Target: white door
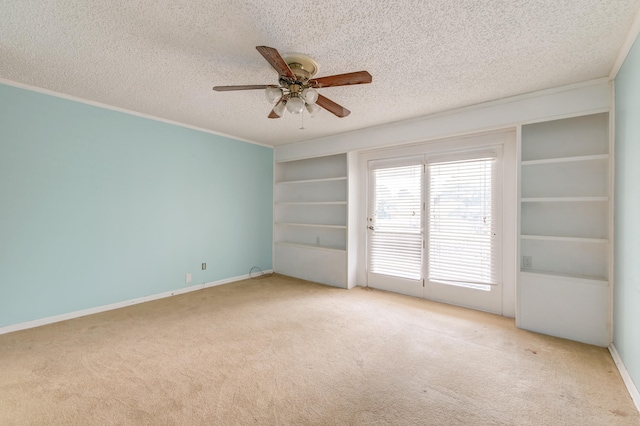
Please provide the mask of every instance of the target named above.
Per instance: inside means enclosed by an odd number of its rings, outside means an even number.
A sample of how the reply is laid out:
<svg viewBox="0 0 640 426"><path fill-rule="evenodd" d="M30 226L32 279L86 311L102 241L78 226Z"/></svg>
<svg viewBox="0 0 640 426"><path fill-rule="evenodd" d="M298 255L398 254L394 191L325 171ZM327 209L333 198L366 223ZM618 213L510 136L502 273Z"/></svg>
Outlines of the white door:
<svg viewBox="0 0 640 426"><path fill-rule="evenodd" d="M427 194L425 277L425 298L495 313L502 313L502 298L501 203L501 168L499 151L495 149L487 152L460 153L445 157L428 159L426 168Z"/></svg>
<svg viewBox="0 0 640 426"><path fill-rule="evenodd" d="M372 287L496 313L502 313L500 211L501 199L500 152L497 148L486 151L465 152L443 156L420 156L391 160L370 161L369 184L370 190L368 228L368 284Z"/></svg>
<svg viewBox="0 0 640 426"><path fill-rule="evenodd" d="M424 204L423 200L424 166L424 155L390 160L370 161L369 170L368 242L368 285L371 287L419 297L423 297Z"/></svg>

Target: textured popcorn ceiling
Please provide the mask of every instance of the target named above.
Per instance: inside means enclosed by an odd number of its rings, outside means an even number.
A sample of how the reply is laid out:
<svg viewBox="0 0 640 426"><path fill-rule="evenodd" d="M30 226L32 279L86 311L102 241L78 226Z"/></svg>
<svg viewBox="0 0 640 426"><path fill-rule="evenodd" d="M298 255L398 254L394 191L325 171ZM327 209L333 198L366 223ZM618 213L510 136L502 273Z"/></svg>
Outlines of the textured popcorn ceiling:
<svg viewBox="0 0 640 426"><path fill-rule="evenodd" d="M274 146L420 116L513 95L608 76L640 5L640 0L429 0L382 1L334 0L286 2L269 0L234 1L206 0L124 0L103 1L81 0L0 0L0 78L10 80ZM321 66L317 77L367 69L373 76L373 84L320 89L322 94L353 111L350 116L340 119L325 111L311 120L306 115L302 131L300 117L287 113L279 120L266 118L271 108L262 91L212 92L213 85L276 84L277 76L255 48L259 44L277 48L281 53L298 52L312 56Z"/></svg>

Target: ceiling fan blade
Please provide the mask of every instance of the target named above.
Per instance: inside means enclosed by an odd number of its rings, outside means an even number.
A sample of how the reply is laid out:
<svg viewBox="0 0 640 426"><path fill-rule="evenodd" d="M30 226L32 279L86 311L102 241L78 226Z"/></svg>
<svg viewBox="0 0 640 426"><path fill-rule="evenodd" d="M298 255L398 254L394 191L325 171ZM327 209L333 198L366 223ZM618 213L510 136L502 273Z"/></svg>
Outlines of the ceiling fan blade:
<svg viewBox="0 0 640 426"><path fill-rule="evenodd" d="M280 76L284 76L293 79L297 78L288 65L276 49L271 47L265 46L256 46L256 48L259 52L271 65L278 73Z"/></svg>
<svg viewBox="0 0 640 426"><path fill-rule="evenodd" d="M345 108L331 100L319 94L317 99L316 104L337 116L337 117L342 118L348 116L351 112Z"/></svg>
<svg viewBox="0 0 640 426"><path fill-rule="evenodd" d="M282 102L283 98L281 97L279 101L276 104L268 116L268 118L273 119L281 118L282 117L275 112L275 108Z"/></svg>
<svg viewBox="0 0 640 426"><path fill-rule="evenodd" d="M217 86L213 87L214 92L215 91L227 91L246 90L265 89L268 87L276 87L278 86L270 85L237 85L235 86Z"/></svg>
<svg viewBox="0 0 640 426"><path fill-rule="evenodd" d="M360 72L355 72L330 76L313 79L310 82L312 87L317 88L337 86L360 84L367 84L372 82L372 76L366 71L358 71Z"/></svg>

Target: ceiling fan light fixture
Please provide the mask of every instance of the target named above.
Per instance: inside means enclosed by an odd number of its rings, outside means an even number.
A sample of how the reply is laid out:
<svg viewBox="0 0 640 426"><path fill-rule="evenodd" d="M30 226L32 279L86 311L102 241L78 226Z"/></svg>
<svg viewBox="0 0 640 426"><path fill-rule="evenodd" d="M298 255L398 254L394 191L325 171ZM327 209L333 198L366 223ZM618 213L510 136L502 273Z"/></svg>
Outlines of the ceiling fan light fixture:
<svg viewBox="0 0 640 426"><path fill-rule="evenodd" d="M315 104L318 98L318 93L315 89L308 87L303 90L301 95L307 104Z"/></svg>
<svg viewBox="0 0 640 426"><path fill-rule="evenodd" d="M305 107L306 107L306 109L309 114L309 116L313 118L319 111L320 113L321 108L317 105L313 103L307 103Z"/></svg>
<svg viewBox="0 0 640 426"><path fill-rule="evenodd" d="M325 97L319 95L315 89L358 84L367 84L372 82L372 76L366 71L360 71L315 78L314 77L318 70L318 65L313 59L306 55L300 54L290 54L283 57L274 47L264 46L256 46L257 50L278 74L278 85L270 84L264 85L260 84L228 86L213 86L214 91L222 92L240 90L265 90L265 97L271 103L275 105L268 116L269 119L280 118L284 113L285 109L294 114L300 114L306 109L313 117L320 109L324 109L340 118L347 117L351 112L347 109ZM319 106L316 101L320 101Z"/></svg>
<svg viewBox="0 0 640 426"><path fill-rule="evenodd" d="M305 103L301 98L296 96L297 97L292 97L287 101L286 105L286 109L291 113L295 114L299 114L303 111L305 104Z"/></svg>
<svg viewBox="0 0 640 426"><path fill-rule="evenodd" d="M280 88L274 87L267 87L265 91L265 94L267 99L269 103L274 103L279 100L282 96L282 92Z"/></svg>

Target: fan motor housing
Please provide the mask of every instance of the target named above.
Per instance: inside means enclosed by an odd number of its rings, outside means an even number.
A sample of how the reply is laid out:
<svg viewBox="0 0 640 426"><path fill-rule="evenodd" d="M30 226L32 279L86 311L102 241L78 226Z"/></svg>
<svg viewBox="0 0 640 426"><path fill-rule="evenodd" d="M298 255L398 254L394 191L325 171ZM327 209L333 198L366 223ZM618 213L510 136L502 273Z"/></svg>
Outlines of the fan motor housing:
<svg viewBox="0 0 640 426"><path fill-rule="evenodd" d="M289 54L285 54L283 58L299 81L306 81L310 79L318 73L319 67L315 60L307 55L294 53Z"/></svg>

